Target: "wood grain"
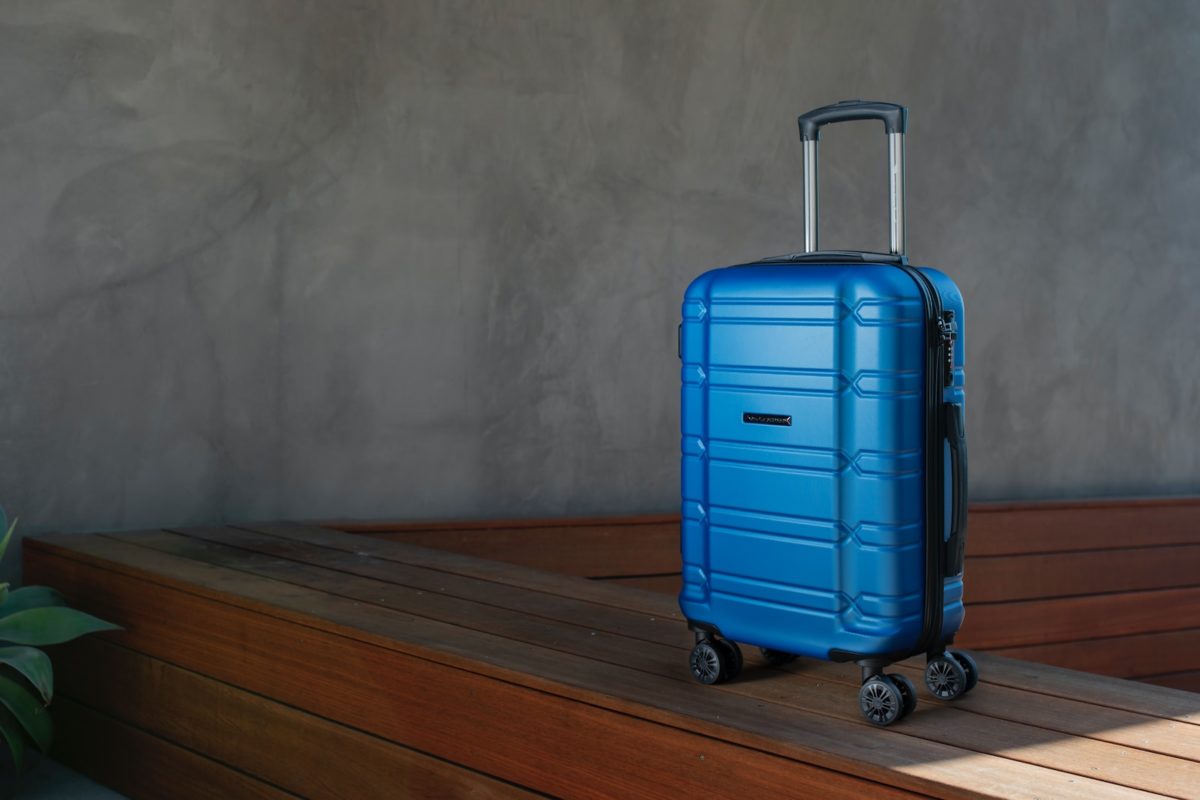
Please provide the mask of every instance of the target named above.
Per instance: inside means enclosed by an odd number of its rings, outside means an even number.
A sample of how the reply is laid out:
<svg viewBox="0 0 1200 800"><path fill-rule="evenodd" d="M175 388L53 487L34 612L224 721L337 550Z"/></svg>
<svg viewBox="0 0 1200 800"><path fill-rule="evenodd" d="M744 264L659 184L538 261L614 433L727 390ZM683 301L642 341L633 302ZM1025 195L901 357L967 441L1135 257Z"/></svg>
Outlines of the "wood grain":
<svg viewBox="0 0 1200 800"><path fill-rule="evenodd" d="M967 578L964 583L966 603L1000 602L1091 594L1111 594L1133 591L1194 586L1200 583L1200 544L1129 549L1094 550L1047 554L1030 554L972 558L967 563Z"/></svg>
<svg viewBox="0 0 1200 800"><path fill-rule="evenodd" d="M1076 641L1085 637L1096 638L1130 635L1134 632L1157 632L1200 627L1200 585L1188 588L1027 601L971 605L967 611L967 618L956 640L961 646L988 649Z"/></svg>
<svg viewBox="0 0 1200 800"><path fill-rule="evenodd" d="M678 522L653 524L613 524L578 526L478 529L372 533L374 538L439 549L571 575L594 577L638 575L680 571Z"/></svg>
<svg viewBox="0 0 1200 800"><path fill-rule="evenodd" d="M360 541L323 528L293 523L255 523L243 529L291 541L317 545L325 550L356 554L360 558L376 558L395 564L420 565L440 572L472 576L499 584L533 589L543 594L585 598L598 605L623 609L658 618L682 621L674 598L662 594L621 588L604 581L580 582L564 576L476 559L456 554L386 542ZM1191 697L1089 674L1042 666L986 654L978 654L988 664L984 680L1064 698L1078 698L1093 704L1145 713L1177 721L1200 724L1200 709Z"/></svg>
<svg viewBox="0 0 1200 800"><path fill-rule="evenodd" d="M749 791L820 796L1050 796L1063 797L1190 796L1200 743L1197 707L1187 694L994 657L981 659L984 683L958 706L923 701L917 713L895 728L880 730L862 723L854 707L858 681L853 669L821 662L799 662L787 670L768 669L750 653L744 679L720 688L698 686L686 676L687 633L669 596L354 535L295 525L266 525L255 531L221 529L52 537L28 541L26 576L63 586L72 602L122 623L126 629L85 645L111 654L89 699L127 695L145 680L194 698L167 700L150 691L127 712L170 747L180 736L204 748L203 757L282 791L297 785L239 750L235 724L226 750L216 741L229 719L259 719L245 729L278 728L284 719L323 732L283 736L265 758L270 764L307 756L320 765L316 741L350 742L361 736L455 770L562 796L729 794ZM153 721L161 700L169 705L182 722ZM229 710L208 724L191 719L211 708ZM84 686L85 665L62 685ZM917 677L920 665L898 665L896 669Z"/></svg>
<svg viewBox="0 0 1200 800"><path fill-rule="evenodd" d="M80 704L67 696L55 697L52 707L56 728L56 741L52 754L56 759L135 800L226 800L230 798L253 800L281 800L298 796L225 766L203 755L180 747Z"/></svg>
<svg viewBox="0 0 1200 800"><path fill-rule="evenodd" d="M312 798L430 797L435 796L486 800L536 797L531 792L275 701L98 638L89 638L61 647L55 655L59 690L100 713L152 735L301 796Z"/></svg>
<svg viewBox="0 0 1200 800"><path fill-rule="evenodd" d="M617 578L597 578L593 580L601 580L612 584L671 595L678 595L681 588L681 575L677 574L659 576L648 576Z"/></svg>
<svg viewBox="0 0 1200 800"><path fill-rule="evenodd" d="M958 643L977 649L993 649L1118 676L1142 677L1129 663L1133 655L1122 651L1116 641L1124 637L1171 634L1197 625L1195 595L1200 579L1200 498L1155 499L1042 503L975 504L971 508L965 587L968 612ZM617 585L674 595L679 588L677 516L663 515L649 517L617 518L475 521L459 530L454 523L424 524L371 523L346 526L351 530L376 532L366 540L386 539L568 574L600 578ZM1181 673L1200 669L1200 647L1176 646L1164 653L1167 663ZM1169 644L1181 641L1178 634L1161 640ZM1163 613L1165 607L1182 608L1182 613Z"/></svg>
<svg viewBox="0 0 1200 800"><path fill-rule="evenodd" d="M604 527L612 524L641 525L678 524L680 516L676 513L586 517L474 519L463 519L405 522L348 520L340 521L323 521L312 523L352 533L421 532L444 530L483 530L578 527Z"/></svg>
<svg viewBox="0 0 1200 800"><path fill-rule="evenodd" d="M994 504L972 506L969 521L968 556L985 556L1191 544L1200 544L1200 498L1146 498L1091 501Z"/></svg>
<svg viewBox="0 0 1200 800"><path fill-rule="evenodd" d="M901 796L906 792L854 776L857 770L891 778L891 770L827 752L830 726L753 714L754 727L765 725L771 734L726 731L714 720L733 711L716 696L702 719L682 716L677 708L664 711L581 687L614 684L646 699L664 696L661 685L643 675L495 637L482 636L350 602L169 557L143 559L120 553L151 568L142 578L127 562L118 570L51 553L43 539L26 565L35 580L67 587L74 602L123 623L127 630L111 636L124 646L345 724L509 781L561 796L606 797L616 793L668 798L704 791L806 792L834 797ZM839 735L832 749L868 754L879 745L876 738ZM192 572L183 589L163 573ZM935 788L938 782L900 774L905 782ZM805 752L822 766L790 757ZM342 624L355 618L367 629L355 629ZM75 546L96 551L85 536ZM806 739L824 746L820 750L801 744Z"/></svg>
<svg viewBox="0 0 1200 800"><path fill-rule="evenodd" d="M1190 671L1145 677L1141 679L1148 683L1195 693L1200 693L1200 670L1192 670Z"/></svg>
<svg viewBox="0 0 1200 800"><path fill-rule="evenodd" d="M994 652L1014 658L1054 665L1070 669L1128 678L1132 678L1187 671L1196 665L1200 654L1200 629L1194 629L1112 637L1044 645L1000 649Z"/></svg>
<svg viewBox="0 0 1200 800"><path fill-rule="evenodd" d="M525 520L518 519L449 521L418 523L378 522L322 522L324 526L352 533L381 534L396 541L443 548L474 555L521 564L533 558L539 568L593 577L608 575L634 576L678 571L678 514ZM1200 497L1054 502L972 504L969 512L967 558L976 557L1140 548L1175 545L1200 545ZM619 555L605 550L604 542L611 542L615 530L627 526L649 529L633 541L646 561L629 563ZM545 553L523 545L520 533L527 532L547 547ZM510 551L488 542L493 535L502 536L516 548ZM619 573L611 571L613 563L626 564ZM575 541L583 552L573 553L569 542ZM615 556L620 563L606 559Z"/></svg>
<svg viewBox="0 0 1200 800"><path fill-rule="evenodd" d="M691 642L677 621L580 603L569 597L572 579L563 579L563 596L495 590L494 585L462 576L416 570L405 564L341 553L331 556L327 548L224 529L192 529L186 537L169 534L117 536L122 540L211 563L230 566L272 579L295 581L348 597L487 631L515 635L592 658L643 668L661 674L672 674L672 662L681 661ZM1008 699L987 706L993 717L1186 758L1200 757L1200 727L1182 731L1153 731L1153 717L1100 711L1093 707L1046 697L1029 704L1015 690L997 687L987 697ZM804 661L800 673L837 687L814 700L787 683L761 681L729 687L750 697L821 712L858 722L852 707L859 680L855 670L824 662ZM984 740L978 739L978 722L957 716L950 705L941 717L907 725L904 732L960 746L996 747L998 731L994 724ZM492 610L445 602L447 597L476 600L541 620L531 634ZM1024 757L1031 762L1071 770L1081 765L1092 770L1083 752L1062 753L1063 761L1043 761L1037 752ZM1026 743L1043 735L1017 726L1008 735ZM409 588L428 588L431 576L438 588L435 597L403 591ZM545 624L545 620L581 625L579 632ZM667 647L659 662L645 642ZM921 666L907 667L916 683L921 681ZM1119 733L1131 728L1138 729L1134 738ZM297 562L293 565L279 563L281 557ZM1118 767L1102 754L1099 761ZM609 636L637 639L627 643ZM212 547L216 542L232 545Z"/></svg>

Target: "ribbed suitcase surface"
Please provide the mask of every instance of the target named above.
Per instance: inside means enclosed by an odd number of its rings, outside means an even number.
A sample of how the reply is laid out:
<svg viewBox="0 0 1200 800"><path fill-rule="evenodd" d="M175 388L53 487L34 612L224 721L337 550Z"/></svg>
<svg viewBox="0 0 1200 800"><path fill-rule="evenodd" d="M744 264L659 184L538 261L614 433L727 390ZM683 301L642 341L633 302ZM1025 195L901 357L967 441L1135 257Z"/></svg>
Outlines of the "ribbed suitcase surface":
<svg viewBox="0 0 1200 800"><path fill-rule="evenodd" d="M886 726L912 712L917 690L904 675L884 673L890 663L923 652L927 658L925 685L938 699L953 700L976 686L979 672L970 654L947 649L963 620L962 555L966 532L967 445L965 436L963 302L955 283L937 270L911 267L904 253L903 144L908 111L892 103L846 101L799 116L804 155L805 252L707 272L692 282L685 293L680 328L681 387L682 585L679 604L697 638L688 662L694 678L709 684L735 679L743 667L739 642L760 647L768 663L779 664L798 655L857 662L862 669L859 708L870 722ZM891 252L821 251L817 246L817 143L822 125L864 119L882 120L888 138Z"/></svg>
<svg viewBox="0 0 1200 800"><path fill-rule="evenodd" d="M871 655L913 650L922 630L925 574L924 442L925 314L919 287L910 275L893 265L771 264L734 267L706 273L692 283L685 296L681 334L682 380L682 608L689 619L714 624L727 638L798 654L827 658L831 649ZM943 631L955 631L961 618L961 578L947 582ZM930 270L941 286L944 305L962 319L961 298L947 277ZM962 347L955 347L956 371L947 399L962 391Z"/></svg>

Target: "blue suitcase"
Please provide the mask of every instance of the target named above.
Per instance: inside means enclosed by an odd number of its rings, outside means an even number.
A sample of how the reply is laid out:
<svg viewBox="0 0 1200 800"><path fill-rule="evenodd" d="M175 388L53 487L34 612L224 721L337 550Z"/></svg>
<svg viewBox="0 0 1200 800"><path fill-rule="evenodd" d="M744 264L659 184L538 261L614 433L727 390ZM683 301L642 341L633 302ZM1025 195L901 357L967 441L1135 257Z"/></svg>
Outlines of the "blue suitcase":
<svg viewBox="0 0 1200 800"><path fill-rule="evenodd" d="M963 300L953 280L935 269L910 266L904 253L903 144L908 111L891 103L846 101L799 116L804 153L804 252L706 272L691 283L683 300L679 350L681 360L682 586L679 603L697 640L688 664L697 680L712 684L737 677L743 662L738 642L760 647L767 662L778 665L800 656L858 663L862 670L860 709L869 722L885 726L912 712L917 697L909 679L883 673L892 662L925 653L927 688L940 699L954 699L974 687L979 671L969 654L947 649L964 618L962 573L966 523L967 462L964 419ZM861 118L883 120L889 149L891 253L818 250L816 145L822 125Z"/></svg>

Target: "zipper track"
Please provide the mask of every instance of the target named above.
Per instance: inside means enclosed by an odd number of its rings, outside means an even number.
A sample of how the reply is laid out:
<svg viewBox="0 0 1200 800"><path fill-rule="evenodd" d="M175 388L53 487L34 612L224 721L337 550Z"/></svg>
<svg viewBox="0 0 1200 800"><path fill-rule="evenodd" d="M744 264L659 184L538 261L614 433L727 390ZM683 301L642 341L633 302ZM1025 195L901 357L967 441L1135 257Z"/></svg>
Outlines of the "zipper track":
<svg viewBox="0 0 1200 800"><path fill-rule="evenodd" d="M945 382L945 343L937 329L943 313L940 295L928 277L903 261L896 265L912 277L922 292L927 314L926 334L926 478L925 482L926 526L926 584L922 634L912 654L928 653L945 645L940 641L944 612L945 562L944 543L944 479L945 463L943 443L946 434L942 398Z"/></svg>

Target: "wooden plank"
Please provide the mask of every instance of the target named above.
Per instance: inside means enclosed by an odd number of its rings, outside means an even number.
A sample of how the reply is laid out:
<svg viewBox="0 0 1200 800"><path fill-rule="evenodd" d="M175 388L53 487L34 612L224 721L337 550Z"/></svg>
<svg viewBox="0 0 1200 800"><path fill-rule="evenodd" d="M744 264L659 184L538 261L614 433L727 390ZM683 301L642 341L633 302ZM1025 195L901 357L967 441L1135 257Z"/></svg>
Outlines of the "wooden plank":
<svg viewBox="0 0 1200 800"><path fill-rule="evenodd" d="M1200 670L1191 670L1191 671L1144 677L1139 680L1158 685L1195 693L1200 693Z"/></svg>
<svg viewBox="0 0 1200 800"><path fill-rule="evenodd" d="M1196 626L1196 621L1182 621L1177 616L1162 614L1163 603L1186 602L1196 596L1196 587L1189 587L1176 594L1156 598L1153 593L1106 594L1060 601L1033 601L1008 607L971 604L959 642L964 646L985 649L1077 640L1081 637L1096 638ZM980 586L972 571L967 580L968 592L985 596L998 590ZM634 581L629 582L644 588L662 589L666 581ZM988 559L975 559L967 566L970 571Z"/></svg>
<svg viewBox="0 0 1200 800"><path fill-rule="evenodd" d="M997 653L1008 657L1119 677L1131 678L1192 670L1200 661L1200 629L1187 630L1096 639L1045 645L1000 649Z"/></svg>
<svg viewBox="0 0 1200 800"><path fill-rule="evenodd" d="M1200 583L1200 544L1130 549L1117 549L973 558L968 561L965 588L967 603L1039 599L1089 594L1108 594L1129 591L1194 586Z"/></svg>
<svg viewBox="0 0 1200 800"><path fill-rule="evenodd" d="M580 582L565 576L509 566L430 549L409 547L397 543L366 541L323 528L292 523L255 523L244 528L298 542L315 544L328 549L354 553L400 563L417 564L433 569L476 577L507 585L522 586L546 593L577 597L595 603L663 618L682 620L674 599L660 594L612 586L603 581ZM1039 693L1082 700L1099 705L1153 715L1182 722L1200 724L1200 711L1189 696L1076 672L1035 665L1011 659L980 654L981 664L985 663L984 680L1018 688L1027 687Z"/></svg>
<svg viewBox="0 0 1200 800"><path fill-rule="evenodd" d="M373 537L573 575L620 578L625 584L655 591L679 591L663 573L679 572L678 532L675 526L638 526L632 529L611 526L603 528L459 531L447 530L397 534L383 534ZM968 603L1031 599L1196 585L1200 565L1200 544L982 557L967 557L966 599Z"/></svg>
<svg viewBox="0 0 1200 800"><path fill-rule="evenodd" d="M432 757L150 657L94 636L63 647L55 655L58 689L111 719L117 720L301 796L312 798L423 797L490 798L530 798L538 795L443 760ZM148 779L140 769L123 778L142 795L154 787L139 783ZM75 733L100 736L103 728Z"/></svg>
<svg viewBox="0 0 1200 800"><path fill-rule="evenodd" d="M1200 545L1200 498L1147 498L1091 501L971 504L967 557L1136 548L1170 545ZM530 520L479 520L406 523L388 522L325 522L320 524L346 532L412 534L414 538L394 537L398 541L437 547L444 546L432 533L474 532L458 538L457 551L486 557L487 533L505 531L511 539L519 539L521 531L539 528L556 528L562 538L578 540L586 552L602 551L584 568L557 539L548 543L568 564L575 563L573 575L638 575L678 570L677 514L652 515ZM607 540L613 530L629 525L659 527L663 530L637 547L655 568L613 572L600 546L584 541L594 535ZM530 550L523 554L510 554L511 559L534 557L552 570L555 557ZM664 533L672 528L676 532L674 541Z"/></svg>
<svg viewBox="0 0 1200 800"><path fill-rule="evenodd" d="M1103 644L1066 647L1070 642L1167 631L1181 627L1177 620L1156 610L1153 596L1124 594L1166 588L1194 589L1200 563L1200 498L973 505L966 586L969 611L960 644L981 649L1022 648L1031 659L1040 651L1027 649L1039 645L1053 662L1087 668L1090 651L1092 668L1119 659L1119 653L1103 654ZM508 521L504 536L488 542L502 522L477 523L475 530L442 539L455 523L444 523L439 532L412 525L422 544L580 575L622 575L616 583L664 593L676 593L678 578L645 574L678 565L677 534L670 516L641 520L637 532L659 526L654 536L627 536L625 547L613 541L620 531L621 518L591 519L573 528L566 520L538 521L538 525L558 527L520 544L524 535L522 521ZM1015 606L1011 611L979 604L1039 600L1095 595L1084 603ZM1172 662L1179 667L1200 666L1200 649L1191 664ZM1123 675L1127 672L1116 668L1108 674ZM591 533L597 524L603 528L599 535Z"/></svg>
<svg viewBox="0 0 1200 800"><path fill-rule="evenodd" d="M747 709L714 692L700 705L679 695L682 683L426 621L279 584L124 545L96 548L99 537L83 536L67 550L41 539L26 550L26 574L33 580L63 587L75 603L121 622L127 630L109 636L132 649L307 710L440 757L459 760L480 771L555 794L597 798L617 793L669 798L684 792L765 791L782 794L804 792L833 797L906 796L907 792L855 776L866 771L933 789L940 785L922 775L943 772L953 779L978 774L984 789L1000 787L985 764L976 765L967 751L924 748L911 766L886 758L887 767L861 763L859 752L878 764L880 738L842 730L830 720L810 724L802 716ZM593 686L620 687L625 697L594 691ZM740 718L743 727L768 729L754 734L726 723ZM446 713L462 706L463 698L471 698L470 713ZM1027 780L1062 781L1039 772ZM957 768L940 770L939 762L954 760ZM820 764L793 758L802 752Z"/></svg>
<svg viewBox="0 0 1200 800"><path fill-rule="evenodd" d="M1054 625L1061 636L1087 637L1098 630L1107 631L1121 630L1131 615L1140 616L1139 609L1125 607L1130 601L1127 595L1107 595L1087 604L1086 625L1077 627L1068 621L1065 625L1058 617L1062 613L1070 614L1068 619L1075 619L1078 606L1072 604L1060 612L1054 603L1023 609L1019 615L1007 616L1002 606L984 610L986 620L977 622L978 607L971 607L966 616L972 623L960 637L960 643L971 648L984 648L999 638L1022 640L1034 638L1035 628L1029 620L1039 620L1043 624ZM1064 660L1056 655L1063 643L1047 646L1035 645L1010 651L1001 648L993 651L1019 658L1126 678L1133 675L1136 679L1190 691L1200 691L1200 682L1192 677L1200 671L1182 673L1179 679L1154 680L1149 676L1129 673L1111 665L1114 660L1120 662L1125 654L1119 649L1103 657L1089 658L1080 657L1098 645L1087 645L1075 650L1071 660ZM657 576L648 578L608 578L606 583L628 585L673 596L679 594L679 576ZM1200 662L1200 647L1190 645L1185 648L1171 650L1170 655L1175 666L1193 667ZM1147 603L1153 613L1154 604L1160 601L1154 596L1133 598L1132 603ZM1103 620L1098 629L1093 619Z"/></svg>
<svg viewBox="0 0 1200 800"><path fill-rule="evenodd" d="M296 561L284 564L272 554L266 559L253 559L239 549L161 536L136 536L137 541L150 541L153 548L304 587L311 587L380 607L398 610L582 656L594 662L605 661L661 675L681 672L673 665L685 661L686 645L652 647L647 643L587 630L594 620L588 615L574 625L550 625L545 618L537 619L441 594L417 593L405 587ZM948 707L941 716L913 715L901 733L985 753L1000 750L1025 763L1159 793L1178 793L1188 785L1181 781L1181 761L1088 739L1065 738L1057 733L994 719L985 724ZM851 673L842 669L845 676L836 684L826 681L820 691L801 694L779 681L742 681L727 690L757 699L817 712L862 726L855 707L858 686Z"/></svg>
<svg viewBox="0 0 1200 800"><path fill-rule="evenodd" d="M224 529L189 529L191 541L168 534L120 536L116 538L216 564L230 564L253 573L283 580L295 580L370 603L403 604L406 596L386 587L354 581L355 577L366 577L461 598L479 600L516 612L564 622L585 623L589 636L575 639L598 646L598 651L577 651L594 658L614 658L617 663L638 666L641 644L634 643L628 652L594 635L597 631L628 636L676 649L677 655L667 657L681 660L690 643L678 622L658 617L649 617L541 593L497 592L495 585L459 575L429 572L404 564L342 553L311 545ZM977 694L985 699L955 707L1002 719L1200 761L1200 728L1179 731L1156 725L1153 717L1092 707L1056 698L1039 698L1031 704L1028 695L1010 688L998 686ZM971 742L993 748L997 746L995 725L990 729L987 743L978 741L978 720L921 719L924 726L905 731L964 746ZM830 713L845 714L858 687L856 671L845 666L806 661L800 670L806 678L839 684L850 689L835 698ZM794 686L778 683L777 691L769 692L764 682L731 688L752 698L801 707ZM464 609L467 619L458 618L458 624L480 626L484 631L501 632L504 624L477 610ZM417 597L406 610L421 614L453 614L453 608ZM280 565L282 557L310 566L345 573L331 579ZM558 647L572 637L539 623L539 629ZM915 682L921 683L921 666L907 668ZM1021 741L1028 742L1032 734L1020 730ZM228 544L214 550L209 543ZM957 714L952 706L942 713Z"/></svg>
<svg viewBox="0 0 1200 800"><path fill-rule="evenodd" d="M988 604L975 604L969 607L963 626L956 640L961 646L990 649L1080 640L1083 631L1093 638L1127 635L1133 632L1152 632L1200 628L1200 586L1188 588Z"/></svg>
<svg viewBox="0 0 1200 800"><path fill-rule="evenodd" d="M967 556L987 556L1105 549L1200 543L1200 498L1165 498L1051 503L1022 503L975 505L970 508Z"/></svg>
<svg viewBox="0 0 1200 800"><path fill-rule="evenodd" d="M428 547L565 574L591 577L635 575L680 571L678 522L662 524L618 524L583 526L418 531L371 534L375 538Z"/></svg>
<svg viewBox="0 0 1200 800"><path fill-rule="evenodd" d="M670 524L678 526L680 517L678 513L661 513L659 514L617 515L585 517L475 519L460 519L410 522L345 520L323 521L310 523L352 533L421 532L444 530L482 530L581 527L605 527L615 525L651 525Z"/></svg>
<svg viewBox="0 0 1200 800"><path fill-rule="evenodd" d="M670 575L634 577L618 578L603 578L597 579L616 585L624 586L671 595L678 595L681 588L681 574L672 574Z"/></svg>
<svg viewBox="0 0 1200 800"><path fill-rule="evenodd" d="M1185 724L1200 725L1200 707L1195 698L1188 694L1125 680L999 656L988 653L974 653L986 681L1018 689L1031 694L1060 698L1070 698L1096 706L1129 711L1155 716Z"/></svg>
<svg viewBox="0 0 1200 800"><path fill-rule="evenodd" d="M282 564L283 560L316 566L324 571L311 574L309 586L341 594L348 576L366 577L414 590L403 595L420 613L445 596L516 612L541 624L548 620L572 622L588 631L603 630L653 643L664 643L674 646L691 640L681 619L616 609L565 593L549 593L437 569L324 548L304 542L228 528L194 528L181 533L165 532L126 534L106 534L117 540L204 562L254 572L256 568L265 568L281 580L307 574ZM464 613L477 615L471 621L488 625L490 611L464 607ZM381 598L373 584L364 591L369 603ZM586 586L582 579L553 576L556 581ZM669 638L663 642L664 631Z"/></svg>
<svg viewBox="0 0 1200 800"><path fill-rule="evenodd" d="M546 617L535 619L440 594L413 592L410 588L302 562L282 563L274 549L265 554L248 553L226 546L160 534L117 537L130 542L145 542L156 550L245 571L258 576L315 588L360 601L502 635L601 661L630 666L657 674L672 674L672 664L683 662L689 645L681 629L671 631L667 647L651 647L647 642L626 640L616 635L600 635L587 627L601 623L597 615L618 613L598 608L575 622L584 626L549 625ZM948 706L940 716L916 715L905 723L903 733L982 752L1015 749L1019 761L1114 782L1133 780L1128 776L1137 775L1137 788L1169 793L1180 789L1177 761L1088 740L1066 737L1040 729L994 720L985 726L976 719ZM805 696L780 682L742 682L729 687L729 691L805 710L815 710L860 725L855 705L858 685L853 670L840 669L818 694ZM197 536L219 536L221 531L203 530ZM232 541L246 542L248 536L234 534ZM1030 749L1031 742L1045 742L1045 746ZM542 613L552 616L553 608L547 607ZM367 568L356 560L359 569Z"/></svg>
<svg viewBox="0 0 1200 800"><path fill-rule="evenodd" d="M298 796L236 771L202 755L185 749L80 704L69 697L57 696L51 706L56 726L56 739L53 752L55 758L99 782L135 800L170 798L174 800L224 800L228 798L246 798L250 800L276 800Z"/></svg>
<svg viewBox="0 0 1200 800"><path fill-rule="evenodd" d="M573 597L593 603L641 612L648 602L656 608L656 615L684 621L677 604L662 601L662 596L633 587L619 588L605 585L604 581L580 581L571 579L563 574L467 556L438 549L415 546L359 535L349 535L326 528L289 522L268 522L233 526L237 530L267 534L294 541L315 544L329 549L382 558L453 574L466 574L498 584L562 595L564 585L569 587ZM397 558L397 553L403 553L403 559Z"/></svg>
<svg viewBox="0 0 1200 800"><path fill-rule="evenodd" d="M593 706L613 706L624 718L634 714L682 723L678 729L753 744L758 749L799 754L806 739L816 745L808 756L929 789L967 794L1109 796L1115 788L1103 782L941 746L891 731L862 729L828 719L750 703L727 691L710 689L633 670L418 620L409 620L391 609L369 608L298 587L282 585L138 548L99 547L85 536L59 555L44 540L31 566L84 594L88 603L111 604L117 620L129 620L129 630L119 636L137 639L136 646L173 649L170 659L198 658L247 680L262 680L261 690L303 696L329 716L353 714L374 724L396 724L371 681L385 676L394 701L399 694L406 710L426 704L434 724L405 732L411 736L451 736L454 748L467 748L475 759L497 760L496 737L502 732L513 739L540 738L566 742L586 731L588 742L607 742L611 737L594 734L595 723L572 718L564 729L543 730L547 720L567 717L524 696L495 716L495 731L476 717L464 732L446 721L445 707L471 692L486 694L480 687L457 685L445 695L428 680L394 681L394 675L420 669L420 665L376 663L400 657L394 648L412 647L428 636L444 650L428 655L441 659L487 652L490 664L465 659L474 669L503 670L510 680L541 683L543 698L566 687L604 687L602 692L584 690ZM199 599L197 581L218 584L224 592L270 592L277 617L265 624L244 609ZM354 617L382 647L343 652L349 646L319 631L345 614ZM605 764L647 761L676 781L697 777L695 770L681 777L675 770L695 762L647 757L647 742L634 742L622 759L599 758ZM191 592L172 591L132 575L148 567L159 582L164 573L188 572ZM551 773L526 782L559 793L565 780L578 780L579 770L559 764ZM286 624L300 606L319 613L306 629ZM110 562L108 570L87 564L100 553L142 566ZM200 618L187 604L201 602L206 623L198 630L179 621ZM538 734L516 735L526 717L537 721ZM513 766L512 753L505 753L485 771ZM320 663L295 654L311 652L315 644L327 657ZM331 677L349 663L358 668L340 678ZM542 769L545 765L527 763L531 753L526 753L522 768ZM266 665L245 663L260 651ZM313 693L314 679L331 691ZM485 744L472 731L488 731ZM577 793L592 784L570 784ZM319 669L326 674L322 681L311 672ZM622 748L632 740L619 736Z"/></svg>

